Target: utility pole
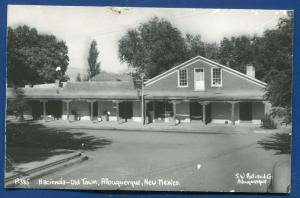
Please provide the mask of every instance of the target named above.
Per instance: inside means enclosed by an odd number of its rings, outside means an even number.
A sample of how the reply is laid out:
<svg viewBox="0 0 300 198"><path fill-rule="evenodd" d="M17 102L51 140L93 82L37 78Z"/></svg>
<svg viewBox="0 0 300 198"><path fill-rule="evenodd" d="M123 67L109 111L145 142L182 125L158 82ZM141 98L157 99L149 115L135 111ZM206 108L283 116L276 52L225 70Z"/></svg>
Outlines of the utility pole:
<svg viewBox="0 0 300 198"><path fill-rule="evenodd" d="M141 83L142 83L141 90L141 110L142 122L143 127L145 123L144 105L144 76L142 76Z"/></svg>

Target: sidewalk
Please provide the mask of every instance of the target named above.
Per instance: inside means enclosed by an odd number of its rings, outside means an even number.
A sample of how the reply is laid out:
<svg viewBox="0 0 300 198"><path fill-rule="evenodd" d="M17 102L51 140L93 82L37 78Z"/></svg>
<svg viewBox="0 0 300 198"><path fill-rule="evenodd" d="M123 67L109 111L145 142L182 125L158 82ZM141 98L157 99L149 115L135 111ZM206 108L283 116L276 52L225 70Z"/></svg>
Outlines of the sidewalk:
<svg viewBox="0 0 300 198"><path fill-rule="evenodd" d="M29 181L36 178L40 178L40 177L45 175L50 174L64 168L66 168L75 164L77 164L84 161L88 159L88 157L84 154L77 151L78 152L74 152L67 154L63 154L54 156L47 159L43 161L36 161L25 163L15 164L14 170L13 170L9 172L5 172L5 187L9 188L11 187L15 187L19 185L24 188L24 185L29 187Z"/></svg>
<svg viewBox="0 0 300 198"><path fill-rule="evenodd" d="M234 125L228 124L211 124L205 125L200 121L193 121L189 123L181 123L176 126L174 122L164 123L152 123L143 125L139 122L135 122L131 121L120 123L113 121L108 122L104 121L100 122L94 121L95 122L82 120L80 121L70 122L63 120L56 120L54 121L46 121L48 122L41 121L37 121L49 127L72 128L72 129L77 128L83 129L108 130L131 131L141 131L164 132L174 132L197 133L209 133L213 134L232 133L272 133L278 130L268 130L262 129L259 125L247 124L238 124Z"/></svg>

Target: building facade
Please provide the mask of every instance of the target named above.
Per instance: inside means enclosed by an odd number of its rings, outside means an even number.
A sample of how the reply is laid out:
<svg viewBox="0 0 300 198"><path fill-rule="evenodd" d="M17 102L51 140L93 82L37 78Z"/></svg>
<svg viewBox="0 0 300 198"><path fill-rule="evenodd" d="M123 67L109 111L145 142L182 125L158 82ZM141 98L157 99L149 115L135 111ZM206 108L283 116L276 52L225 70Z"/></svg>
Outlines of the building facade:
<svg viewBox="0 0 300 198"><path fill-rule="evenodd" d="M145 82L145 99L148 107L154 116L155 119L168 121L172 119L186 122L190 122L194 120L201 120L203 124L212 123L229 123L234 124L244 122L250 122L254 124L260 124L263 117L270 110L270 104L264 100L264 96L266 85L264 82L255 79L255 72L253 66L247 66L247 75L202 57L197 56Z"/></svg>
<svg viewBox="0 0 300 198"><path fill-rule="evenodd" d="M199 56L197 56L153 78L146 81L141 89L136 88L132 78L128 75L121 75L102 72L87 82L67 82L61 87L57 83L23 88L24 92L24 96L27 102L25 116L31 119L60 119L72 121L84 120L101 121L117 121L119 122L134 121L146 123L167 122L174 122L176 123L197 121L203 124L214 123L235 124L245 122L256 124L260 124L262 118L270 110L270 104L264 100L264 96L266 84L263 82L255 79L255 71L253 66L247 66L247 75L225 66ZM13 89L7 88L7 99L12 100L16 98Z"/></svg>

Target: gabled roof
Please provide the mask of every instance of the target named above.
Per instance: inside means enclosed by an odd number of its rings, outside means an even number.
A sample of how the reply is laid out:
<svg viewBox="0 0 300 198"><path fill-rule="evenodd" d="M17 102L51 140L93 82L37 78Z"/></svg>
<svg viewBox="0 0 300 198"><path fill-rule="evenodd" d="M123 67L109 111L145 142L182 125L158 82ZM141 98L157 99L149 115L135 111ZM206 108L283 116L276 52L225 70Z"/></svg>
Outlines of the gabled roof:
<svg viewBox="0 0 300 198"><path fill-rule="evenodd" d="M145 86L149 85L159 80L172 74L178 70L189 66L198 61L202 61L214 67L218 67L226 71L244 79L249 81L262 87L266 87L267 84L264 82L252 77L233 69L218 63L214 61L208 59L201 56L197 56L187 61L168 70L152 78L145 82Z"/></svg>

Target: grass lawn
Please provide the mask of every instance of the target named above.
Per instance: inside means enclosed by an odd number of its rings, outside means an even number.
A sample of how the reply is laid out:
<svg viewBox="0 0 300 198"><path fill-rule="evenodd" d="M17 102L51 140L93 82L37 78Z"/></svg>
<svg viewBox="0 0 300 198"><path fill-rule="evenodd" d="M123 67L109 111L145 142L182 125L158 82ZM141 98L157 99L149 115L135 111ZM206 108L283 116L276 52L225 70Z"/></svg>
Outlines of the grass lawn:
<svg viewBox="0 0 300 198"><path fill-rule="evenodd" d="M104 138L87 135L83 132L71 133L61 129L52 128L48 128L41 124L38 124L34 122L16 122L6 121L6 154L13 163L25 163L35 161L42 161L52 156L59 154L69 153L74 151L89 150L94 150L98 148L101 148L112 143L112 141ZM10 163L6 163L6 171L12 170Z"/></svg>

